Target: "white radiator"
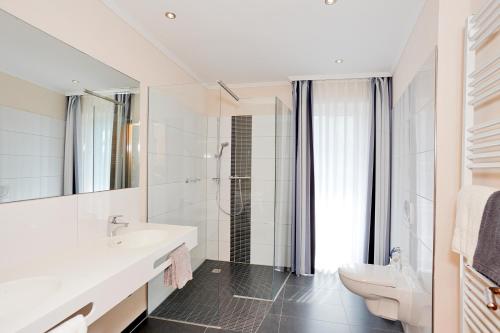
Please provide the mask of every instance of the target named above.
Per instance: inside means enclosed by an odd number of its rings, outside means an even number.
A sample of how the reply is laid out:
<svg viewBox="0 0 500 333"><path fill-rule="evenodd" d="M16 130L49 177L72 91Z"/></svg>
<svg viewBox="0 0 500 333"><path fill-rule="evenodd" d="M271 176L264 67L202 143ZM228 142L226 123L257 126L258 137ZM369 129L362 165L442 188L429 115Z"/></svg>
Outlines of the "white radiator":
<svg viewBox="0 0 500 333"><path fill-rule="evenodd" d="M500 169L500 117L478 124L474 124L474 110L484 104L500 97L500 56L495 58L484 66L476 69L476 52L497 36L500 29L500 0L489 0L476 16L469 16L465 38L465 59L464 108L463 119L464 131L462 155L462 185L472 184L472 172L491 169ZM468 265L466 258L461 257L461 333L500 333L500 287Z"/></svg>
<svg viewBox="0 0 500 333"><path fill-rule="evenodd" d="M479 273L469 265L464 264L463 287L463 299L464 303L463 312L464 320L469 329L464 332L491 333L495 333L500 332L500 298L500 288L491 281Z"/></svg>

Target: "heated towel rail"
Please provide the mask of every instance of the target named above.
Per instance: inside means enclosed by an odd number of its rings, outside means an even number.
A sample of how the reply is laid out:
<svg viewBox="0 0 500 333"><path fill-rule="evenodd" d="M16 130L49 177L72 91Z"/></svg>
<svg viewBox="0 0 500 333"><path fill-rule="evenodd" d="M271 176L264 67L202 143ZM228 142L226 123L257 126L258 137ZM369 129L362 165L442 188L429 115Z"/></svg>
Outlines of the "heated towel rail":
<svg viewBox="0 0 500 333"><path fill-rule="evenodd" d="M500 29L500 0L489 0L478 14L468 18L467 29L465 36L465 61L464 108L463 119L464 131L462 155L462 185L472 184L472 172L479 171L500 170L500 117L488 121L474 124L474 110L497 99L500 95L500 56L496 57L485 65L477 68L476 63L476 52L494 38ZM500 332L500 287L481 274L468 264L467 258L461 256L460 272L461 276L461 333L495 333Z"/></svg>

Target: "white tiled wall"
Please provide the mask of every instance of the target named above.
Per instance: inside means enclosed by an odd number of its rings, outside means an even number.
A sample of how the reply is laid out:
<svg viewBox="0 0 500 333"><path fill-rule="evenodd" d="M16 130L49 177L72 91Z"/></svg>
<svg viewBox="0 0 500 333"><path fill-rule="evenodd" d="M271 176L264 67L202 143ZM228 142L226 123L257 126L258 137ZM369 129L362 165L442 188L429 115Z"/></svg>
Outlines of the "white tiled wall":
<svg viewBox="0 0 500 333"><path fill-rule="evenodd" d="M193 269L198 266L206 259L207 237L207 189L206 170L207 122L202 109L204 98L200 86L192 85L181 87L151 89L149 96L148 190L148 221L154 223L161 223L194 226L198 227L198 246L191 251ZM152 311L170 294L171 290L163 286L163 276L159 276L149 283L148 310ZM198 98L201 103L191 103Z"/></svg>
<svg viewBox="0 0 500 333"><path fill-rule="evenodd" d="M434 200L434 116L435 103L434 82L434 57L431 57L414 79L408 89L396 104L393 114L393 154L392 205L392 225L391 246L401 246L404 262L413 268L427 292L431 295L432 289L433 228L434 222L433 214Z"/></svg>
<svg viewBox="0 0 500 333"><path fill-rule="evenodd" d="M21 110L0 106L0 202L6 202L53 196L58 196L62 194L63 165L65 121Z"/></svg>
<svg viewBox="0 0 500 333"><path fill-rule="evenodd" d="M251 193L251 264L289 266L290 248L290 215L284 206L280 204L281 209L277 213L279 218L275 224L275 186L276 162L283 170L276 171L280 178L277 185L282 194L279 198L286 198L290 190L290 170L286 170L290 163L290 157L289 152L279 152L278 161L275 156L276 139L275 114L252 115L252 170ZM207 162L207 255L209 259L228 261L230 256L230 217L219 209L217 201L217 183L211 179L217 175L217 161L213 155L219 151L217 140L218 127L220 132L219 143L228 142L229 146L225 148L221 161L220 207L226 211L230 212L230 180L229 182L231 159L231 116L216 117L208 117ZM290 141L281 139L280 144ZM281 135L290 135L282 132Z"/></svg>
<svg viewBox="0 0 500 333"><path fill-rule="evenodd" d="M252 209L251 216L251 263L265 265L274 265L274 234L275 228L274 209L275 187L275 114L268 115L256 115L252 116L252 164L251 205Z"/></svg>
<svg viewBox="0 0 500 333"><path fill-rule="evenodd" d="M218 117L208 116L207 147L207 240L207 258L217 260L229 261L230 257L230 216L219 210L217 199L217 183L212 178L217 177L217 160L214 155L219 151L220 147L217 142L217 135L220 128L220 143L226 142L230 144L224 150L221 161L221 171L220 176L221 180L220 191L220 205L226 212L230 212L230 183L229 178L231 171L231 117L221 117L219 122Z"/></svg>
<svg viewBox="0 0 500 333"><path fill-rule="evenodd" d="M144 190L137 188L120 190L100 192L78 195L78 243L84 243L95 239L96 235L103 236L107 234L107 224L109 216L114 215L124 215L123 220L130 223L145 222L141 217L141 213L139 201Z"/></svg>
<svg viewBox="0 0 500 333"><path fill-rule="evenodd" d="M2 227L0 234L0 261L0 270L8 273L10 267L26 264L47 256L76 247L79 242L84 242L106 236L108 216L116 214L124 215L124 219L133 223L141 222L140 206L141 188L119 190L61 197L0 204L0 223Z"/></svg>
<svg viewBox="0 0 500 333"><path fill-rule="evenodd" d="M277 103L276 120L276 185L275 194L276 198L275 219L275 264L280 267L291 267L291 234L293 186L293 153L295 147L293 143L292 132L292 111L278 99Z"/></svg>

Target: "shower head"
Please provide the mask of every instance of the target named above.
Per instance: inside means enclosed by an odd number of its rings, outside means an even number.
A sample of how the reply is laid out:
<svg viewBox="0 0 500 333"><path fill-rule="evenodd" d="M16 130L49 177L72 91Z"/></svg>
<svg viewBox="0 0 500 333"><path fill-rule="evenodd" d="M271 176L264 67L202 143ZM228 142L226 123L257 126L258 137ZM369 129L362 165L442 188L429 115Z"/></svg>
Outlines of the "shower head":
<svg viewBox="0 0 500 333"><path fill-rule="evenodd" d="M229 146L229 142L224 142L220 144L220 148L219 152L214 156L219 159L220 159L222 155L224 148Z"/></svg>

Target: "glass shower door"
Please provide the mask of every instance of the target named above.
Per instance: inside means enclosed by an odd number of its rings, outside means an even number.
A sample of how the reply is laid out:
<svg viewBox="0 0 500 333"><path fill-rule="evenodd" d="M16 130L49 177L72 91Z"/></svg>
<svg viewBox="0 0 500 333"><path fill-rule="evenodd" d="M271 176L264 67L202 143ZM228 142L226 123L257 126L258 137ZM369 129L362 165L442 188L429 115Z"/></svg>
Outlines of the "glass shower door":
<svg viewBox="0 0 500 333"><path fill-rule="evenodd" d="M215 317L210 311L202 311L207 305L218 310L218 283L207 281L200 277L207 255L207 180L206 147L207 131L206 90L201 84L184 84L149 88L148 151L148 222L198 227L198 245L190 251L191 257L191 265L194 271L192 280L182 289L175 289L165 286L163 274L159 274L148 283L148 311L151 316L166 320L202 324L208 324L207 320Z"/></svg>
<svg viewBox="0 0 500 333"><path fill-rule="evenodd" d="M291 228L292 216L293 180L294 147L292 132L292 110L287 106L278 98L276 98L275 105L275 185L274 212L275 240L274 247L274 267L272 295L273 299L278 294L283 287L290 273L291 265Z"/></svg>

